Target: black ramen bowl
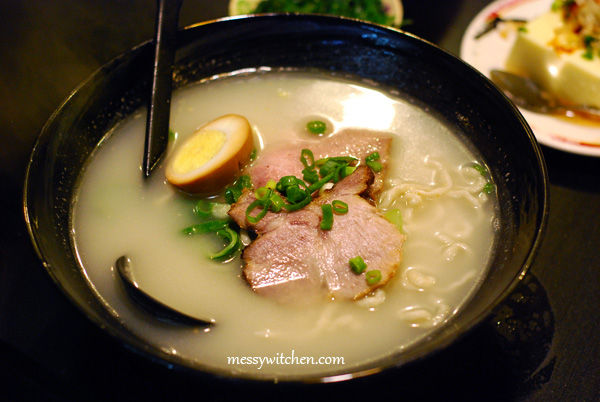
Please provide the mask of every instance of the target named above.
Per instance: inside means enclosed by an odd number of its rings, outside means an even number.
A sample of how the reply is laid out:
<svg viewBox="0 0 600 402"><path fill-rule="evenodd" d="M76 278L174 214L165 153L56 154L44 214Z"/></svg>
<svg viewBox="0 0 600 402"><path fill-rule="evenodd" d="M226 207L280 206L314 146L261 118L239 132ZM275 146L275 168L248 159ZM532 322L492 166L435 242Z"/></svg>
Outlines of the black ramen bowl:
<svg viewBox="0 0 600 402"><path fill-rule="evenodd" d="M268 67L323 71L343 77L357 77L394 91L438 115L486 162L497 188L501 228L486 278L471 299L459 313L425 340L406 350L338 377L302 377L301 381L326 381L351 378L402 365L425 357L447 346L487 317L523 278L540 244L548 213L547 176L542 154L529 127L517 109L482 75L465 63L424 40L399 31L358 21L319 16L280 15L231 18L192 26L179 32L175 71L175 87L181 87L204 78L248 68ZM127 329L95 295L76 257L71 234L71 210L77 179L87 159L105 135L116 123L146 104L149 92L153 50L149 41L118 57L100 69L78 88L51 117L44 127L32 153L27 173L24 194L25 214L32 240L46 270L60 288L81 311L102 329L146 356L179 367L201 371L197 365L146 343Z"/></svg>

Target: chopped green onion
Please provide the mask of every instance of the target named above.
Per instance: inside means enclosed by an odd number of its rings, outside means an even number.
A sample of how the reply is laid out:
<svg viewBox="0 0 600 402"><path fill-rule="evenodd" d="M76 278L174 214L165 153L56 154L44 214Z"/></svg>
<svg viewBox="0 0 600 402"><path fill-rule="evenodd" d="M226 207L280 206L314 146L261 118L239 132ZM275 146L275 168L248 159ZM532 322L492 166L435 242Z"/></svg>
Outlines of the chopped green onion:
<svg viewBox="0 0 600 402"><path fill-rule="evenodd" d="M268 211L268 207L267 202L270 200L263 200L257 199L250 204L247 208L245 213L247 221L253 224L258 222L265 216ZM253 216L251 214L254 210L260 206L261 210L257 215Z"/></svg>
<svg viewBox="0 0 600 402"><path fill-rule="evenodd" d="M249 223L256 223L262 219L268 211L279 212L283 209L289 212L298 210L309 204L312 200L312 194L331 181L335 183L353 172L357 167L348 165L357 162L356 158L350 156L330 157L315 161L312 151L308 149L302 149L300 159L304 167L303 172L303 180L291 175L281 177L277 183L270 179L265 187L258 188L255 192L256 200L249 205L246 211L246 217ZM340 214L347 213L349 207L339 199L330 205L325 207L325 220L322 224L324 228L331 228L332 223L328 222L329 208L333 214L334 203L336 213ZM258 214L252 215L253 211L258 208L262 209ZM379 157L376 152L369 157ZM315 169L319 165L319 172ZM235 191L235 185L231 191Z"/></svg>
<svg viewBox="0 0 600 402"><path fill-rule="evenodd" d="M256 159L257 155L257 150L258 149L254 148L251 153L250 156L250 161L254 161Z"/></svg>
<svg viewBox="0 0 600 402"><path fill-rule="evenodd" d="M302 181L295 176L285 176L281 177L276 186L276 190L282 193L285 193L288 187L293 186L299 186L300 184L304 184Z"/></svg>
<svg viewBox="0 0 600 402"><path fill-rule="evenodd" d="M303 201L306 198L311 196L307 194L305 190L299 189L301 188L297 185L293 185L295 186L290 186L286 189L285 194L289 202L293 204L296 203Z"/></svg>
<svg viewBox="0 0 600 402"><path fill-rule="evenodd" d="M362 257L361 256L357 256L355 257L350 259L349 262L350 267L352 271L356 274L360 274L364 272L366 270L367 266Z"/></svg>
<svg viewBox="0 0 600 402"><path fill-rule="evenodd" d="M335 173L336 172L333 172L328 175L322 178L316 182L310 185L307 189L309 193L310 194L319 189L326 183L330 181L334 177Z"/></svg>
<svg viewBox="0 0 600 402"><path fill-rule="evenodd" d="M472 167L479 172L482 176L486 177L488 176L488 172L486 168L480 164L478 163L474 163L473 162Z"/></svg>
<svg viewBox="0 0 600 402"><path fill-rule="evenodd" d="M343 171L342 174L343 177L346 177L353 173L356 169L358 167L354 166L346 166Z"/></svg>
<svg viewBox="0 0 600 402"><path fill-rule="evenodd" d="M306 169L307 168L313 167L315 162L313 152L309 149L302 149L301 151L300 160Z"/></svg>
<svg viewBox="0 0 600 402"><path fill-rule="evenodd" d="M230 227L231 220L227 214L230 208L230 204L209 201L205 199L197 202L193 209L194 214L202 218L218 218L222 217L222 219L213 219L184 228L181 232L187 235L214 233L220 237L228 241L228 243L223 249L216 253L209 256L210 258L223 261L227 259L240 248L241 244L239 233Z"/></svg>
<svg viewBox="0 0 600 402"><path fill-rule="evenodd" d="M232 185L226 188L224 196L227 203L232 204L236 202L241 195L243 188L252 188L252 183L249 175L243 175L238 178Z"/></svg>
<svg viewBox="0 0 600 402"><path fill-rule="evenodd" d="M337 157L329 157L320 159L315 161L315 166L321 166L330 161L338 163L346 163L351 164L358 161L358 159L350 156L339 156Z"/></svg>
<svg viewBox="0 0 600 402"><path fill-rule="evenodd" d="M202 219L213 218L221 219L225 219L229 216L227 214L230 208L230 205L226 203L212 202L205 199L198 201L193 208L193 213L197 216Z"/></svg>
<svg viewBox="0 0 600 402"><path fill-rule="evenodd" d="M381 163L380 161L379 163L380 156L378 152L373 152L365 158L366 165L371 168L374 172L379 172L381 171L383 167Z"/></svg>
<svg viewBox="0 0 600 402"><path fill-rule="evenodd" d="M306 127L309 132L313 134L323 134L327 131L326 130L327 127L325 122L319 120L315 120L307 123Z"/></svg>
<svg viewBox="0 0 600 402"><path fill-rule="evenodd" d="M346 214L348 211L348 204L340 200L333 200L331 204L332 206L333 211L337 214Z"/></svg>
<svg viewBox="0 0 600 402"><path fill-rule="evenodd" d="M255 192L255 196L258 200L262 200L269 199L273 193L273 190L267 187L259 187Z"/></svg>
<svg viewBox="0 0 600 402"><path fill-rule="evenodd" d="M330 204L324 204L321 206L322 212L322 217L320 225L321 230L330 230L332 229L333 221L333 212L332 205Z"/></svg>
<svg viewBox="0 0 600 402"><path fill-rule="evenodd" d="M583 58L589 60L593 60L593 50L591 46L588 46L582 55Z"/></svg>
<svg viewBox="0 0 600 402"><path fill-rule="evenodd" d="M168 140L171 141L175 141L177 138L177 133L173 130L170 128L169 127L168 134Z"/></svg>
<svg viewBox="0 0 600 402"><path fill-rule="evenodd" d="M319 180L319 175L316 170L312 167L307 167L302 171L303 175L303 179L307 182L312 184Z"/></svg>
<svg viewBox="0 0 600 402"><path fill-rule="evenodd" d="M276 186L276 182L273 180L269 180L265 185L264 187L274 190L275 190Z"/></svg>
<svg viewBox="0 0 600 402"><path fill-rule="evenodd" d="M193 213L197 216L201 218L208 218L212 216L213 205L215 205L213 203L203 199L198 201L193 208Z"/></svg>
<svg viewBox="0 0 600 402"><path fill-rule="evenodd" d="M212 259L222 260L228 258L239 249L240 241L239 234L235 231L228 227L225 228L225 229L217 231L216 234L220 237L224 239L229 242L223 249L216 253L209 256Z"/></svg>
<svg viewBox="0 0 600 402"><path fill-rule="evenodd" d="M275 193L273 193L270 198L271 202L270 209L273 212L280 212L285 205L284 201L279 194Z"/></svg>
<svg viewBox="0 0 600 402"><path fill-rule="evenodd" d="M488 182L483 186L481 191L487 194L491 194L494 190L494 186L492 182Z"/></svg>
<svg viewBox="0 0 600 402"><path fill-rule="evenodd" d="M366 157L365 160L366 162L379 160L380 158L380 156L378 152L376 151Z"/></svg>
<svg viewBox="0 0 600 402"><path fill-rule="evenodd" d="M336 169L334 178L334 182L336 183L343 178L347 176L346 173L347 164L343 163L345 164L342 164Z"/></svg>
<svg viewBox="0 0 600 402"><path fill-rule="evenodd" d="M252 187L252 183L251 179L249 175L241 175L235 183L242 188L250 188Z"/></svg>
<svg viewBox="0 0 600 402"><path fill-rule="evenodd" d="M333 172L338 168L339 164L338 162L332 160L328 160L320 167L319 172L320 176L323 177L328 175Z"/></svg>
<svg viewBox="0 0 600 402"><path fill-rule="evenodd" d="M383 213L384 218L396 226L400 232L403 232L403 221L401 213L402 212L398 209L389 209Z"/></svg>
<svg viewBox="0 0 600 402"><path fill-rule="evenodd" d="M367 284L371 286L376 284L377 283L382 280L382 275L380 271L378 270L372 270L367 272L365 277Z"/></svg>
<svg viewBox="0 0 600 402"><path fill-rule="evenodd" d="M367 166L371 168L372 171L376 173L381 171L383 167L381 163L377 161L369 161L371 162L366 162Z"/></svg>
<svg viewBox="0 0 600 402"><path fill-rule="evenodd" d="M237 201L241 195L241 190L236 187L232 186L227 188L226 188L224 196L227 203L232 204L236 202L238 202Z"/></svg>
<svg viewBox="0 0 600 402"><path fill-rule="evenodd" d="M474 163L473 162L472 167L476 170L485 178L489 180L489 173L487 169L483 166L478 163ZM491 194L494 190L495 187L491 181L488 181L482 188L482 192L487 194Z"/></svg>
<svg viewBox="0 0 600 402"><path fill-rule="evenodd" d="M274 212L280 212L283 207L284 207L285 203L279 194L270 187L275 187L274 181L270 181L265 187L258 188L255 192L255 196L257 199L257 201L262 201L263 205L261 206L265 209L270 210ZM256 222L250 222L255 223L265 215L261 215ZM259 206L258 203L255 208Z"/></svg>
<svg viewBox="0 0 600 402"><path fill-rule="evenodd" d="M225 229L228 225L230 221L229 219L216 219L187 227L182 230L183 234L191 235L207 233L216 232Z"/></svg>
<svg viewBox="0 0 600 402"><path fill-rule="evenodd" d="M306 197L301 201L297 203L289 204L286 203L283 205L286 210L290 212L295 211L301 209L307 205L309 204L312 199L312 198L308 192Z"/></svg>

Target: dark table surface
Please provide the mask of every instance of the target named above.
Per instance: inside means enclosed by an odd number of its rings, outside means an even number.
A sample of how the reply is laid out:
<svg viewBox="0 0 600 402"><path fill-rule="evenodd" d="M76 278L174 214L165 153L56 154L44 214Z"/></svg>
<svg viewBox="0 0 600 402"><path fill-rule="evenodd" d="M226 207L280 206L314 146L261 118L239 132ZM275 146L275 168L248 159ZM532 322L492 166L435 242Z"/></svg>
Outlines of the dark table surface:
<svg viewBox="0 0 600 402"><path fill-rule="evenodd" d="M338 384L303 386L222 381L181 372L151 361L128 350L91 323L55 286L34 253L25 226L22 207L22 188L26 164L35 139L47 118L80 82L108 60L153 36L155 5L154 0L0 0L0 162L2 230L0 248L0 400L177 400L304 399L352 400L371 396L382 397L389 392L396 399L417 400L600 401L600 160L543 148L550 175L550 213L547 233L530 273L516 291L489 319L453 346L427 360L401 370L393 370L369 378ZM461 37L470 20L489 2L481 0L448 1L404 0L405 14L413 23L405 28L458 55ZM225 0L185 0L181 11L180 26L225 15L227 7Z"/></svg>

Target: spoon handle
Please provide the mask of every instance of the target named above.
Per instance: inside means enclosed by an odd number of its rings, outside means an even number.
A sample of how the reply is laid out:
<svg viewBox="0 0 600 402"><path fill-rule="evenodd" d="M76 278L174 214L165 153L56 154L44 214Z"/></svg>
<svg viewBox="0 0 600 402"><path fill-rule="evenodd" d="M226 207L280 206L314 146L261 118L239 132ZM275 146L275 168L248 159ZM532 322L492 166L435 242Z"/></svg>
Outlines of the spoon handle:
<svg viewBox="0 0 600 402"><path fill-rule="evenodd" d="M179 11L183 0L157 0L157 10L154 41L155 46L152 85L150 103L148 109L146 127L145 143L142 168L144 177L149 177L153 169L157 164L165 150L168 143L171 92L172 88L172 68L175 51Z"/></svg>

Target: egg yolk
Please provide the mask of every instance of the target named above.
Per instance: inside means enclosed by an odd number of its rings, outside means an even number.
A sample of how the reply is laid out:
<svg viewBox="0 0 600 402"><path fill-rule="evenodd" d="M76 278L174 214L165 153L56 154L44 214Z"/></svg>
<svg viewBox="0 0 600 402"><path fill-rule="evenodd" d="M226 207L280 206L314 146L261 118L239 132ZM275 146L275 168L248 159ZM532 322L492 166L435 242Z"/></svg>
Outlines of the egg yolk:
<svg viewBox="0 0 600 402"><path fill-rule="evenodd" d="M180 151L178 157L173 162L172 166L175 172L179 174L183 174L199 168L205 164L217 155L224 145L227 139L226 134L221 131L215 130L207 130L197 135L184 144L184 148Z"/></svg>

